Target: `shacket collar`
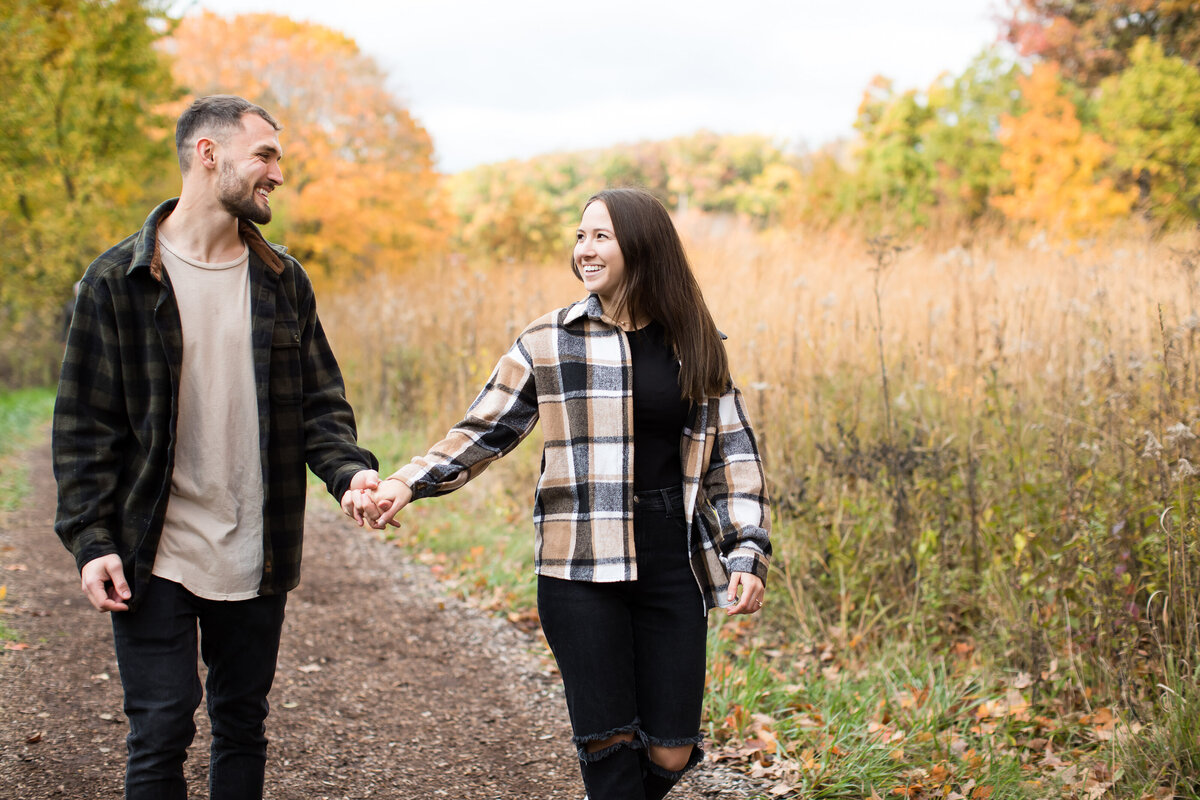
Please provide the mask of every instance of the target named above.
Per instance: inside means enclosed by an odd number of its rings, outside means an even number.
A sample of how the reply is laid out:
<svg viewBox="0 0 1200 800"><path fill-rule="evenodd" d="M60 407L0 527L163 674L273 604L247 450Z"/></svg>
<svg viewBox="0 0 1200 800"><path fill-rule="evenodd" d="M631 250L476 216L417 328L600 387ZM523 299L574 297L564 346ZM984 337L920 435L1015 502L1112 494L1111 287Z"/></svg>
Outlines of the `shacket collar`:
<svg viewBox="0 0 1200 800"><path fill-rule="evenodd" d="M171 214L177 205L179 198L173 198L162 203L151 212L136 237L131 262L125 274L131 275L138 270L148 270L154 279L161 282L163 269L157 233L159 225ZM285 247L268 242L254 224L243 219L238 219L239 234L248 247L277 275L282 274L285 269L281 256L287 252Z"/></svg>
<svg viewBox="0 0 1200 800"><path fill-rule="evenodd" d="M604 313L599 297L593 293L582 300L578 301L567 308L562 321L562 325L569 325L585 317L593 320L600 321L614 328L620 327L616 321Z"/></svg>

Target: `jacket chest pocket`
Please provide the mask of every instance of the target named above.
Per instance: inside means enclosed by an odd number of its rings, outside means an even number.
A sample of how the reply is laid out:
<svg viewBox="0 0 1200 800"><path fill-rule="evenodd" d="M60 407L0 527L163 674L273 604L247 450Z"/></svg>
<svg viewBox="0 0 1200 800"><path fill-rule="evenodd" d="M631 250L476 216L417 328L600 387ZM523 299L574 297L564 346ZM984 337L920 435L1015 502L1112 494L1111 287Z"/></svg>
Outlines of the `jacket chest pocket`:
<svg viewBox="0 0 1200 800"><path fill-rule="evenodd" d="M303 393L300 351L301 347L299 327L295 321L277 320L273 332L270 366L270 398L273 403L292 405L301 403Z"/></svg>

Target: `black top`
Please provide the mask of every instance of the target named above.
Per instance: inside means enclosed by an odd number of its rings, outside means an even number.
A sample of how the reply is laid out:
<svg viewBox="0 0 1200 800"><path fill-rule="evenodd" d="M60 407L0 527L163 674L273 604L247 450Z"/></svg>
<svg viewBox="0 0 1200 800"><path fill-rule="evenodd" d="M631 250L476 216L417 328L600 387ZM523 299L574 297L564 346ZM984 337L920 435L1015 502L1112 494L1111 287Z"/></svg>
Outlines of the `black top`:
<svg viewBox="0 0 1200 800"><path fill-rule="evenodd" d="M652 323L628 334L632 359L634 436L634 491L678 486L682 483L681 440L690 404L682 398L678 377L679 364L674 352L665 344L665 331L659 322Z"/></svg>

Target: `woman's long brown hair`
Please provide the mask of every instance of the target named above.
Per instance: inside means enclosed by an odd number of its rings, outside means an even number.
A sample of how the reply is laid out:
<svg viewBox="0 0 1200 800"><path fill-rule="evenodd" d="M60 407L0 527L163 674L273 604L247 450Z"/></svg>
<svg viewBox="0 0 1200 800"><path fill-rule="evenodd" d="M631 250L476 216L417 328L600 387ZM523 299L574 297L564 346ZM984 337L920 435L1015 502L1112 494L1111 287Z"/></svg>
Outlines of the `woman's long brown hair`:
<svg viewBox="0 0 1200 800"><path fill-rule="evenodd" d="M657 320L665 328L667 342L681 362L679 378L682 397L695 402L724 393L730 382L728 360L723 342L690 266L681 240L667 211L660 201L647 191L635 188L616 188L602 191L590 197L584 207L599 201L606 206L614 228L613 233L625 261L625 280L621 308L609 310L610 316L624 310L631 320ZM581 276L572 258L572 268L577 277Z"/></svg>

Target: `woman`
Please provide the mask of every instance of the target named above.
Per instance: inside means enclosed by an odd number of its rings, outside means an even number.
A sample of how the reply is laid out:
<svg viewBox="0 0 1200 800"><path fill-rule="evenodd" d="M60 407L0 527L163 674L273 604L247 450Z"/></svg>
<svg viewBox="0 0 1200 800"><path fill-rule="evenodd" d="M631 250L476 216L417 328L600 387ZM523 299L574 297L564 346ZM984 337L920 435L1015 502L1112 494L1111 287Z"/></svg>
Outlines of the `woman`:
<svg viewBox="0 0 1200 800"><path fill-rule="evenodd" d="M635 189L611 189L593 196L584 207L571 266L590 296L530 323L499 363L485 388L444 440L381 483L371 494L358 493L346 503L347 514L381 529L410 500L453 492L515 447L541 418L545 443L534 513L539 612L543 629L559 665L589 800L660 799L702 755L700 726L705 672L706 611L720 604L731 614L755 613L762 606L769 555L769 511L760 457L740 393L731 383L725 350L667 211L650 193Z"/></svg>

